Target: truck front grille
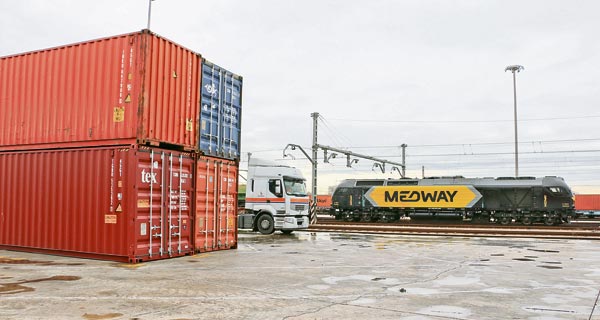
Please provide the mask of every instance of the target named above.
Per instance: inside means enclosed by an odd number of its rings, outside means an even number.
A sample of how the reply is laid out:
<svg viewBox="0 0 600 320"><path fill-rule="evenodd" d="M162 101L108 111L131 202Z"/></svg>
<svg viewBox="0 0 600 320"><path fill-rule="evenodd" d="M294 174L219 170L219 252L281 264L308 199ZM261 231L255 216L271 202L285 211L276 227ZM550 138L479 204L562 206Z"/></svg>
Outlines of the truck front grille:
<svg viewBox="0 0 600 320"><path fill-rule="evenodd" d="M295 211L302 211L306 210L306 205L295 205L294 208Z"/></svg>

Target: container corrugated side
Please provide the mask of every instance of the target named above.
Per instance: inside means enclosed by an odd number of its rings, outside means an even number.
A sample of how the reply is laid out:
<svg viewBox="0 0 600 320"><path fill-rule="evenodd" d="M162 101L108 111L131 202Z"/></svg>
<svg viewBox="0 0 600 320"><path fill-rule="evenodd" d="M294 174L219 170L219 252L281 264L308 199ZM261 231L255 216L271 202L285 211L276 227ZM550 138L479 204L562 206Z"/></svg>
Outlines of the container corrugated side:
<svg viewBox="0 0 600 320"><path fill-rule="evenodd" d="M38 252L117 261L136 262L169 258L193 253L191 231L193 224L191 213L193 192L193 173L195 162L191 154L155 148L127 146L113 147L30 151L22 152L0 152L0 248L32 252Z"/></svg>
<svg viewBox="0 0 600 320"><path fill-rule="evenodd" d="M202 71L200 126L199 148L202 153L206 155L234 159L240 159L242 96L242 87L243 81L242 77L234 74L206 60L203 60Z"/></svg>
<svg viewBox="0 0 600 320"><path fill-rule="evenodd" d="M198 145L199 95L201 56L168 40L146 31L133 33L0 58L0 150L40 149L69 147L69 143L93 142L97 145L128 144L138 143L156 146L177 147L183 150L196 150Z"/></svg>
<svg viewBox="0 0 600 320"><path fill-rule="evenodd" d="M600 194L577 194L579 195L575 195L575 209L578 210L587 210L600 211Z"/></svg>
<svg viewBox="0 0 600 320"><path fill-rule="evenodd" d="M203 252L237 248L237 188L239 167L235 161L205 156L200 156L197 160L195 176L196 181L195 210L194 246L196 252Z"/></svg>

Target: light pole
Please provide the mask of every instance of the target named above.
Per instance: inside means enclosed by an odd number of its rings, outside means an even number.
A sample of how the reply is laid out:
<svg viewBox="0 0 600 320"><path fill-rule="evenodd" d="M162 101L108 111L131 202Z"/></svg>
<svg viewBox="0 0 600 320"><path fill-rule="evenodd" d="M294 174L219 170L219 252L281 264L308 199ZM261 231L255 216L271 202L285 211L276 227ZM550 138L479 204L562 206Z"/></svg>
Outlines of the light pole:
<svg viewBox="0 0 600 320"><path fill-rule="evenodd" d="M148 7L148 12L147 25L147 29L150 30L151 15L152 1L155 1L153 0L149 0Z"/></svg>
<svg viewBox="0 0 600 320"><path fill-rule="evenodd" d="M525 68L520 65L510 65L505 68L505 72L507 71L511 71L513 75L513 81L514 103L514 121L515 143L515 177L519 177L518 162L518 142L517 119L517 108L516 85L516 72L519 72Z"/></svg>

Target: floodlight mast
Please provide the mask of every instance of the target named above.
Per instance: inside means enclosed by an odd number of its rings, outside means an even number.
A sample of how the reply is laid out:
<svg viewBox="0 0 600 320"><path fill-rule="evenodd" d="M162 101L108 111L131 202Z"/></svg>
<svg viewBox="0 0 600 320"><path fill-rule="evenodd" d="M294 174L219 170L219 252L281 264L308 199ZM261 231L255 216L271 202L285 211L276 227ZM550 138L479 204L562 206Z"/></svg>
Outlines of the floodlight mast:
<svg viewBox="0 0 600 320"><path fill-rule="evenodd" d="M519 72L525 68L520 65L510 65L505 68L505 72L507 71L511 71L513 76L514 110L514 118L515 152L515 177L519 177L518 154L518 141L517 118L517 107L516 84L516 72Z"/></svg>

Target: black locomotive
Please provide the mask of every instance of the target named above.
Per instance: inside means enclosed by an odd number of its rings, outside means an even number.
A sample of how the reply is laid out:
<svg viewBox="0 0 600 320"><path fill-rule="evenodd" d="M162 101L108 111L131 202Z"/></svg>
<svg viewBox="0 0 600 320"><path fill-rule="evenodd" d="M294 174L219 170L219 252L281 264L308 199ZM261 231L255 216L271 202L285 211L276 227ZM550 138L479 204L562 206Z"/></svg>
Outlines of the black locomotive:
<svg viewBox="0 0 600 320"><path fill-rule="evenodd" d="M540 222L550 226L568 222L575 214L573 195L570 188L561 177L549 176L541 178L529 177L471 178L455 177L434 177L422 179L354 179L345 180L338 185L332 196L332 207L330 212L336 219L350 221L381 221L390 222L417 216L457 216L466 221L481 220L503 224L520 223L527 225Z"/></svg>

